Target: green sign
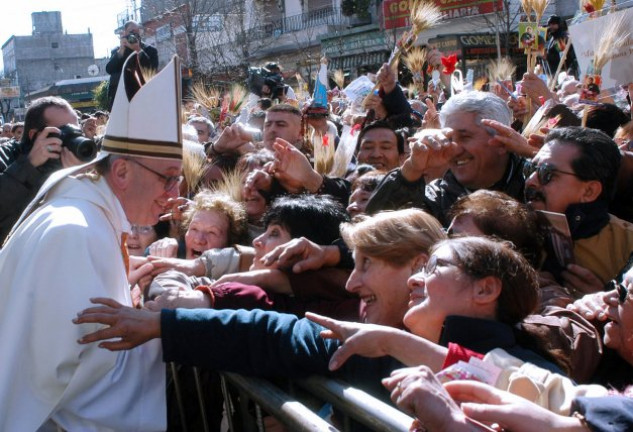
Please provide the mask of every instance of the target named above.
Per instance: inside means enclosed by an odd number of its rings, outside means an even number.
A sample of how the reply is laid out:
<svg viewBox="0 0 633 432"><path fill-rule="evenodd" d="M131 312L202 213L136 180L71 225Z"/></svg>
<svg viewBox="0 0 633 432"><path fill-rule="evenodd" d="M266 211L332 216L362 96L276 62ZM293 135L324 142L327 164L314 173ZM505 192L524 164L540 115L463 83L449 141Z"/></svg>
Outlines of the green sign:
<svg viewBox="0 0 633 432"><path fill-rule="evenodd" d="M343 55L351 55L360 53L371 52L388 49L386 38L382 31L368 32L350 35L342 35L338 37L334 37L321 40L322 53L326 56L331 57L339 57Z"/></svg>

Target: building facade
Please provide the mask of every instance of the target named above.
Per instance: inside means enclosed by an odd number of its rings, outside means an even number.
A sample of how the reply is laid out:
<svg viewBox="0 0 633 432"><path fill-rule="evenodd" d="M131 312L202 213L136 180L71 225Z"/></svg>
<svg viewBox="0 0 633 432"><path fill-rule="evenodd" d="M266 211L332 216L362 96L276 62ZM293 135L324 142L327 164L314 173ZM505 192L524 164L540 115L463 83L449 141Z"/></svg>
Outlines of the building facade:
<svg viewBox="0 0 633 432"><path fill-rule="evenodd" d="M61 15L57 10L53 12L35 12L31 14L33 29L31 36L11 36L2 46L2 52L4 67L4 76L17 84L20 88L22 96L49 86L60 80L83 78L90 76L89 69L95 62L94 58L93 37L91 33L81 34L66 34L63 30Z"/></svg>

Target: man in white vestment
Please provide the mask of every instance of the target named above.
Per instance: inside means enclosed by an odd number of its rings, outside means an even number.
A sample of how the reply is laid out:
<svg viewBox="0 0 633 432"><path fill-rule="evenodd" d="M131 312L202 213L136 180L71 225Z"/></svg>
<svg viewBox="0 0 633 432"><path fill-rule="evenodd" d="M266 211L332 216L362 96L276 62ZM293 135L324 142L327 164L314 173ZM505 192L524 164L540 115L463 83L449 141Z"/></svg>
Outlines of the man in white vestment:
<svg viewBox="0 0 633 432"><path fill-rule="evenodd" d="M65 430L70 431L158 431L166 429L165 372L159 341L126 352L112 352L101 349L95 344L79 345L76 340L97 329L97 325L73 325L72 320L78 311L89 305L91 297L113 297L123 304L132 305L127 273L129 264L124 239L132 224L154 225L166 207L168 198L177 197L182 163L182 146L180 122L180 67L176 58L151 80L145 82L134 53L126 62L100 152L96 161L86 165L56 172L47 180L15 226L0 254L0 344L0 432Z"/></svg>

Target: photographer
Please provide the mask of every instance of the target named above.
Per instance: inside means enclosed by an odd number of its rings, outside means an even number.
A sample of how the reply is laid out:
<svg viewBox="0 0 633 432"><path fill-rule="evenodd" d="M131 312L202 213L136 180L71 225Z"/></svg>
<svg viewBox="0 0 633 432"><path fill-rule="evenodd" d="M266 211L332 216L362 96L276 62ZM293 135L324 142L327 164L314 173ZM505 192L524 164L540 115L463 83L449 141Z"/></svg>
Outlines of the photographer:
<svg viewBox="0 0 633 432"><path fill-rule="evenodd" d="M36 100L30 105L26 113L23 136L20 142L13 140L0 149L0 217L0 246L22 212L41 186L51 173L60 169L84 163L66 146L62 146L59 127L70 125L78 126L78 120L74 110L64 99L53 97L45 97Z"/></svg>
<svg viewBox="0 0 633 432"><path fill-rule="evenodd" d="M138 23L129 20L124 26L120 38L120 47L116 49L112 50L110 59L106 66L106 71L110 76L110 80L108 90L108 110L111 110L118 84L121 74L123 65L128 56L133 52L138 52L141 66L146 69L158 70L158 53L155 47L144 44L141 40L141 28Z"/></svg>

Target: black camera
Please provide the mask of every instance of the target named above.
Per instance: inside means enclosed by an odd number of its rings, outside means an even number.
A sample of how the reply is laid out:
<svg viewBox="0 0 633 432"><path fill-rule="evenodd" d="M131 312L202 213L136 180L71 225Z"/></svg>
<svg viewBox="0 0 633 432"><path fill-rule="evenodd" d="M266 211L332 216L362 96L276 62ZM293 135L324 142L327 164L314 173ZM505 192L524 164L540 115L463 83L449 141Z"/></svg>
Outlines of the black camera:
<svg viewBox="0 0 633 432"><path fill-rule="evenodd" d="M86 162L92 160L96 156L98 149L97 144L92 140L83 136L81 129L73 124L68 124L63 126L59 127L60 133L50 133L48 137L56 137L62 140L62 146L68 148L79 160Z"/></svg>
<svg viewBox="0 0 633 432"><path fill-rule="evenodd" d="M132 33L126 36L127 41L131 44L135 44L139 43L140 37Z"/></svg>

